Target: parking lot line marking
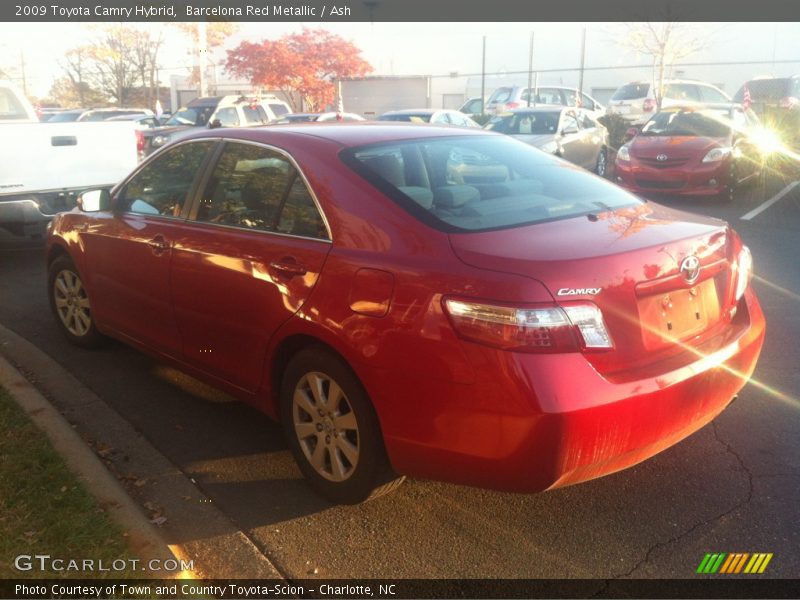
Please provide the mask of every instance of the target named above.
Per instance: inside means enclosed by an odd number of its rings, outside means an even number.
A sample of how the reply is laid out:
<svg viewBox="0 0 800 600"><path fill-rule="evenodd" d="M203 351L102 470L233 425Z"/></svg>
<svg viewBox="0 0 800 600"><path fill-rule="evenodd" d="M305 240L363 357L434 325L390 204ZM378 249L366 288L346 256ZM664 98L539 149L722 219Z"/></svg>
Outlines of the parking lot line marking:
<svg viewBox="0 0 800 600"><path fill-rule="evenodd" d="M786 195L800 183L800 181L795 181L788 185L782 190L759 206L741 217L741 220L751 220L756 216L778 201Z"/></svg>

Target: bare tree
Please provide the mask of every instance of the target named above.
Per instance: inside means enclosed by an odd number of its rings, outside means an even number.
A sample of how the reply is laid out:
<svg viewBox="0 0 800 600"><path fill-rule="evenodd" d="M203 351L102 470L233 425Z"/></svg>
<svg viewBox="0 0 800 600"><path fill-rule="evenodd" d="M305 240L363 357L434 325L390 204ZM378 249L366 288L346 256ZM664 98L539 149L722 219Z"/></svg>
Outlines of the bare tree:
<svg viewBox="0 0 800 600"><path fill-rule="evenodd" d="M72 87L71 94L67 89L67 81L58 82L61 95L67 95L75 97L79 106L83 107L87 106L87 96L90 95L91 89L87 79L89 71L93 68L92 51L90 47L86 46L79 46L68 51L65 55L64 59L59 63L65 73Z"/></svg>
<svg viewBox="0 0 800 600"><path fill-rule="evenodd" d="M122 25L114 25L102 28L102 37L89 47L90 54L93 65L91 71L91 82L94 87L114 98L116 104L123 105L127 103L139 75L136 61L135 46L139 33Z"/></svg>
<svg viewBox="0 0 800 600"><path fill-rule="evenodd" d="M655 89L654 93L659 111L663 96L666 70L676 62L706 47L708 43L708 36L702 37L691 26L674 22L663 22L657 23L644 22L624 24L626 31L616 41L618 45L651 58L653 62Z"/></svg>
<svg viewBox="0 0 800 600"><path fill-rule="evenodd" d="M146 106L152 108L158 96L159 79L158 74L159 68L158 55L163 42L163 30L159 30L157 36L153 35L150 30L137 30L132 49L135 64L144 92Z"/></svg>

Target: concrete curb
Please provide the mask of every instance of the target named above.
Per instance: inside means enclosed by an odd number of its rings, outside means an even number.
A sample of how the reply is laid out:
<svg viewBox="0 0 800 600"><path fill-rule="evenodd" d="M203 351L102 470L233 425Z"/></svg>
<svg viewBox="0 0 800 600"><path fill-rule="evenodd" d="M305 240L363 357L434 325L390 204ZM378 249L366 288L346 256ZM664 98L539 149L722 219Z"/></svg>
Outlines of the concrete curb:
<svg viewBox="0 0 800 600"><path fill-rule="evenodd" d="M145 563L152 559L162 560L175 558L162 537L103 464L60 413L6 360L0 355L0 381L10 395L39 429L46 434L54 448L65 460L68 466L104 510L128 535L127 539L136 557Z"/></svg>
<svg viewBox="0 0 800 600"><path fill-rule="evenodd" d="M169 550L168 557L194 561L194 577L220 579L284 579L269 559L183 472L152 446L149 441L118 413L44 352L6 327L0 324L0 352L16 369L3 360L0 380L14 397L26 396L25 410L51 437L70 441L54 445L95 495L114 494L113 500L125 514L124 526L133 538L134 532L146 532L142 541L146 548ZM143 513L144 509L167 517L157 530ZM32 410L43 417L58 434L51 435L45 425L40 425ZM96 490L90 484L93 480L106 482ZM130 483L126 491L118 480ZM102 462L89 446L98 449Z"/></svg>

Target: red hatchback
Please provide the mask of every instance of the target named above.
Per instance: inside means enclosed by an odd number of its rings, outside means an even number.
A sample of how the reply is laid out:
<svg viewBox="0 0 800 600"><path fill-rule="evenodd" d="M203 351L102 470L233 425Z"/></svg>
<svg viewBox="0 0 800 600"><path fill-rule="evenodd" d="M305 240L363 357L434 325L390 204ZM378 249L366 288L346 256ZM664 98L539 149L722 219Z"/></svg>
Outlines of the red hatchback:
<svg viewBox="0 0 800 600"><path fill-rule="evenodd" d="M283 423L291 452L315 489L336 502L358 502L393 488L406 475L526 493L583 481L628 467L670 446L710 421L725 408L753 372L764 338L765 320L750 283L752 259L736 233L724 222L681 213L641 201L600 178L501 134L421 125L328 124L205 132L161 150L110 192L90 191L81 197L82 210L57 216L48 239L49 294L57 324L71 341L89 347L111 335L246 400Z"/></svg>
<svg viewBox="0 0 800 600"><path fill-rule="evenodd" d="M764 160L758 144L751 138L751 134L758 126L758 120L754 113L734 104L719 104L698 108L676 107L664 110L654 115L631 141L619 149L616 159L616 181L626 189L642 194L654 193L678 195L715 196L732 199L738 186L759 174Z"/></svg>

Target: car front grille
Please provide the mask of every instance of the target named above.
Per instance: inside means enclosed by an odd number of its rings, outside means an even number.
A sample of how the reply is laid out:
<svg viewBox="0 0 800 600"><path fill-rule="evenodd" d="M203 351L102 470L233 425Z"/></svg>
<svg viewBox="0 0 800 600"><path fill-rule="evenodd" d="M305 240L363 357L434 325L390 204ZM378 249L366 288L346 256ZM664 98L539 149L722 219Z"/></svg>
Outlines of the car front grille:
<svg viewBox="0 0 800 600"><path fill-rule="evenodd" d="M650 167L661 169L671 168L683 166L688 162L688 158L668 158L662 161L655 158L638 158L638 161L643 165Z"/></svg>

